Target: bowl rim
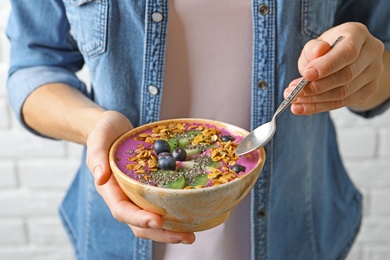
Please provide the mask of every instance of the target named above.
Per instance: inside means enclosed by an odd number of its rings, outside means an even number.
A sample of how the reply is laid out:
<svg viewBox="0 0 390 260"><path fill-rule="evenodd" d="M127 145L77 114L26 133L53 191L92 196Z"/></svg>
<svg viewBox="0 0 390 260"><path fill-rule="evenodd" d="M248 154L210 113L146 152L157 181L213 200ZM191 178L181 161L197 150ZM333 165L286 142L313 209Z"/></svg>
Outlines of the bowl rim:
<svg viewBox="0 0 390 260"><path fill-rule="evenodd" d="M131 136L154 126L159 125L165 125L171 123L199 123L208 124L216 126L220 128L221 127L215 124L218 124L226 126L226 129L233 128L238 131L246 135L250 133L247 130L235 125L216 120L209 119L195 118L176 118L172 119L166 119L153 122L141 125L130 130L126 132L117 138L111 146L109 152L109 163L111 168L111 172L115 175L114 176L118 174L120 177L135 185L137 185L145 189L156 191L163 191L179 193L179 194L183 193L187 194L192 193L196 193L200 192L211 191L225 187L227 188L232 185L238 180L242 180L247 178L253 174L254 170L259 169L259 174L260 174L264 166L266 158L265 149L262 147L255 151L252 152L258 152L260 160L258 161L251 171L245 174L241 177L233 180L229 182L216 186L199 188L200 189L177 189L158 187L143 183L132 178L120 170L116 163L115 154L117 147Z"/></svg>

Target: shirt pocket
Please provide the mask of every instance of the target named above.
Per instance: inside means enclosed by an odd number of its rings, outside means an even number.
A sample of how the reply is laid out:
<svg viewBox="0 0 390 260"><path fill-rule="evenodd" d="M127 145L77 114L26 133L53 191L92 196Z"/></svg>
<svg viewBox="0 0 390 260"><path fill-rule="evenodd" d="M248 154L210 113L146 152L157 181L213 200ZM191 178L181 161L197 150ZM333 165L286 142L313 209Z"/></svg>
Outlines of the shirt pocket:
<svg viewBox="0 0 390 260"><path fill-rule="evenodd" d="M302 23L301 30L303 34L308 36L312 38L316 38L318 37L327 30L333 27L336 11L339 5L339 0L326 0L328 1L320 0L302 0Z"/></svg>
<svg viewBox="0 0 390 260"><path fill-rule="evenodd" d="M94 57L104 53L106 49L108 13L108 0L63 0L65 7L67 17L70 24L72 34L76 41L81 52L89 57Z"/></svg>

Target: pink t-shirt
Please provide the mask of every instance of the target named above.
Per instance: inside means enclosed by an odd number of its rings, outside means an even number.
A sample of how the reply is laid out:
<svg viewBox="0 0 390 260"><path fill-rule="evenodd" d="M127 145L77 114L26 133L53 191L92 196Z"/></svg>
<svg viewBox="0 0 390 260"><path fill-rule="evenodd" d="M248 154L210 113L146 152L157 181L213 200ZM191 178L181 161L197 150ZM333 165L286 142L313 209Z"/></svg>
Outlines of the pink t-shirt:
<svg viewBox="0 0 390 260"><path fill-rule="evenodd" d="M205 0L188 1L170 0L169 5L169 16L164 87L162 98L161 118L194 117L216 119L230 123L249 129L250 123L252 40L251 0L215 0L211 1Z"/></svg>
<svg viewBox="0 0 390 260"><path fill-rule="evenodd" d="M199 0L193 1L169 0L169 16L164 87L162 102L161 119L185 117L216 119L249 129L250 123L252 44L251 0ZM191 245L175 245L159 243L153 243L153 259L175 260L179 259L194 260L204 259L223 260L250 259L251 248L250 241L250 200L249 196L236 207L226 222L213 229L196 233L196 242Z"/></svg>

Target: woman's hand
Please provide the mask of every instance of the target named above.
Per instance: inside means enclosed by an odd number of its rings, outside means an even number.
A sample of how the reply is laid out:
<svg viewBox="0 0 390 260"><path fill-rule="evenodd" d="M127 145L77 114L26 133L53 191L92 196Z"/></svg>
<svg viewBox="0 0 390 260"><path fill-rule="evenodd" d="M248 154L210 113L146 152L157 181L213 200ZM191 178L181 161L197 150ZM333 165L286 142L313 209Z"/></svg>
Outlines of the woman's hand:
<svg viewBox="0 0 390 260"><path fill-rule="evenodd" d="M96 189L105 201L115 219L129 225L135 235L140 238L149 239L160 242L171 243L181 243L190 244L194 242L196 236L192 233L185 233L173 232L162 229L163 221L162 217L156 214L143 210L131 202L121 189L111 171L109 165L108 155L111 144L122 134L133 128L129 120L120 113L112 111L107 111L103 113L101 118L92 131L87 140L87 164L94 176Z"/></svg>
<svg viewBox="0 0 390 260"><path fill-rule="evenodd" d="M309 41L305 46L298 61L298 67L301 74L304 77L310 82L293 101L291 107L292 113L299 115L308 115L336 109L347 106L354 110L361 111L372 109L386 100L390 97L390 88L383 78L383 74L384 68L390 71L388 51L384 53L384 46L382 42L370 34L370 33L364 25L359 23L346 23L329 30L322 35L317 39ZM296 79L290 83L289 87L285 89L284 95L286 98L301 79ZM330 46L340 35L344 38L330 51Z"/></svg>

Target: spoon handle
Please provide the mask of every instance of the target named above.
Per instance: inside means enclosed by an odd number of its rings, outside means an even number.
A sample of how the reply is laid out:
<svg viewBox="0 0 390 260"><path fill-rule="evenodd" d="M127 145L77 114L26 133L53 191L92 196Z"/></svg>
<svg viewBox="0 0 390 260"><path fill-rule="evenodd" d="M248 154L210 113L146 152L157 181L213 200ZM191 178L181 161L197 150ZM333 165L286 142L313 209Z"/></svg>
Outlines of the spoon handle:
<svg viewBox="0 0 390 260"><path fill-rule="evenodd" d="M275 120L286 108L291 102L306 85L307 85L308 82L304 77L293 90L289 95L280 105L274 114L272 120ZM337 43L338 43L342 40L343 36L339 36L336 40L330 47L331 50Z"/></svg>
<svg viewBox="0 0 390 260"><path fill-rule="evenodd" d="M304 87L307 85L308 82L304 77L293 90L289 95L280 105L274 114L273 119L274 120L284 111L291 102L303 88Z"/></svg>

